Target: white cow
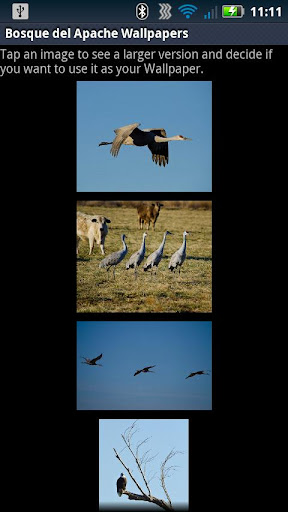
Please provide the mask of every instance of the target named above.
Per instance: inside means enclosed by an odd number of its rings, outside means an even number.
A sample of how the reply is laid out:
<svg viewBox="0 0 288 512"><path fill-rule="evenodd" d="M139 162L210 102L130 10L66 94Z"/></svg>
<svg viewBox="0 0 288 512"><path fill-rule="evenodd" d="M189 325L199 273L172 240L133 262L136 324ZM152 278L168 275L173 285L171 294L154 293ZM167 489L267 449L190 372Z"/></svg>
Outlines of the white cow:
<svg viewBox="0 0 288 512"><path fill-rule="evenodd" d="M107 223L110 223L111 221L105 217L100 215L91 215L85 214L81 212L77 212L77 243L76 254L78 254L78 248L80 240L89 239L89 255L91 255L94 245L94 240L100 246L101 252L103 255L105 254L104 249L105 238L108 232L108 228Z"/></svg>

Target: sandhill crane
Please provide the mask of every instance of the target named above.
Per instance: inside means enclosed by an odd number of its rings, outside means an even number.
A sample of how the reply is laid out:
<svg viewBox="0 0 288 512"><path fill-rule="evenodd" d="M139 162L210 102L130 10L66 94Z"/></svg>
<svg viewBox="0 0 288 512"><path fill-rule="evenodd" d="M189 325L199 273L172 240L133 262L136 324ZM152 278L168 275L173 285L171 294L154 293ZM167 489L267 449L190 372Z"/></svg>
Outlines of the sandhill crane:
<svg viewBox="0 0 288 512"><path fill-rule="evenodd" d="M150 268L151 268L151 273L152 275L152 270L154 266L158 267L163 255L163 253L166 237L167 235L171 235L172 233L168 231L166 231L163 238L162 242L158 249L148 256L147 260L143 268L145 272L146 271Z"/></svg>
<svg viewBox="0 0 288 512"><path fill-rule="evenodd" d="M126 267L127 271L130 268L134 268L135 279L136 278L137 274L137 268L142 262L144 258L145 252L145 239L147 235L144 231L143 238L141 248L131 256L127 264L126 263Z"/></svg>
<svg viewBox="0 0 288 512"><path fill-rule="evenodd" d="M193 372L185 378L188 379L190 377L194 377L196 375L210 375L210 373L209 372L201 371L196 371L198 372Z"/></svg>
<svg viewBox="0 0 288 512"><path fill-rule="evenodd" d="M186 257L186 236L190 233L184 230L183 235L183 242L180 248L172 255L168 268L172 271L177 269L177 266L179 269L179 275L180 273L180 268L184 261Z"/></svg>
<svg viewBox="0 0 288 512"><path fill-rule="evenodd" d="M84 359L86 360L82 362L82 364L95 365L102 366L101 364L97 364L97 361L102 358L103 354L100 354L99 356L93 359L90 359L82 356L83 360Z"/></svg>
<svg viewBox="0 0 288 512"><path fill-rule="evenodd" d="M115 266L121 262L125 256L127 252L128 249L125 240L126 235L124 233L121 237L121 238L123 245L123 249L119 251L112 253L106 257L100 262L99 267L100 268L106 268L108 273L108 271L113 265L113 276L115 280Z"/></svg>
<svg viewBox="0 0 288 512"><path fill-rule="evenodd" d="M152 368L156 366L157 365L152 365L154 366L149 366L144 368L140 370L138 370L134 373L134 377L135 376L141 373L141 372L145 373L150 372L156 373L153 371L149 369Z"/></svg>
<svg viewBox="0 0 288 512"><path fill-rule="evenodd" d="M148 146L152 154L152 160L157 164L165 166L168 162L168 141L175 141L192 140L192 139L179 135L168 137L167 138L165 129L161 128L140 130L138 127L141 123L136 123L127 125L114 130L116 136L112 142L101 142L98 146L112 144L111 153L115 158L118 155L121 145Z"/></svg>

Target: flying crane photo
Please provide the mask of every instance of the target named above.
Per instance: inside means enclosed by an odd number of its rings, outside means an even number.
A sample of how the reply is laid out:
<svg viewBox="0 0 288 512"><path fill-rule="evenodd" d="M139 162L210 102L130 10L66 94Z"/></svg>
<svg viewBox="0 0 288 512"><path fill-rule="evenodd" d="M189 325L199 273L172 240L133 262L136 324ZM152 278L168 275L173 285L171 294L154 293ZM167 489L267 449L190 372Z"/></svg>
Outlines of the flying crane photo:
<svg viewBox="0 0 288 512"><path fill-rule="evenodd" d="M77 410L140 410L158 411L163 410L175 411L180 410L212 410L212 323L208 321L128 321L79 321L77 327Z"/></svg>
<svg viewBox="0 0 288 512"><path fill-rule="evenodd" d="M139 192L143 191L170 192L211 192L212 188L212 82L190 81L110 81L86 82L77 82L77 192Z"/></svg>

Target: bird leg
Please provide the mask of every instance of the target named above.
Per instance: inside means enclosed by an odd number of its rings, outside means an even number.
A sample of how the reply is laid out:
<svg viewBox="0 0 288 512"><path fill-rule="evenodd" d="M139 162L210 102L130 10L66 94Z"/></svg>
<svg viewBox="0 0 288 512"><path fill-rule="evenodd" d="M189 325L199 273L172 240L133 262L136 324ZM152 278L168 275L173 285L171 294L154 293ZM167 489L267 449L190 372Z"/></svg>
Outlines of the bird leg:
<svg viewBox="0 0 288 512"><path fill-rule="evenodd" d="M115 266L114 264L113 271L113 275L115 281Z"/></svg>

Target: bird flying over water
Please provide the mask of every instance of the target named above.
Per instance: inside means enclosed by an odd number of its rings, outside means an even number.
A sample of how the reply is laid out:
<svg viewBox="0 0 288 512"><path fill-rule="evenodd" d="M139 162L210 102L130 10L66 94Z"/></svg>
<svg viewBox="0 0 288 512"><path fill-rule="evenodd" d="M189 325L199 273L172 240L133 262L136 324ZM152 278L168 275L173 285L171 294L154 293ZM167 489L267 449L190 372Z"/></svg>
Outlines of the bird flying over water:
<svg viewBox="0 0 288 512"><path fill-rule="evenodd" d="M101 359L103 355L104 354L100 354L98 357L91 359L87 358L82 356L83 360L84 359L86 360L82 362L82 364L95 365L102 366L101 364L97 364L97 361Z"/></svg>
<svg viewBox="0 0 288 512"><path fill-rule="evenodd" d="M134 374L135 377L137 375L142 372L144 373L151 372L155 373L151 370L149 369L152 368L156 366L157 365L152 365L154 366L149 366L144 368L140 370L137 370Z"/></svg>
<svg viewBox="0 0 288 512"><path fill-rule="evenodd" d="M198 372L193 372L185 378L188 379L189 377L193 377L197 375L210 375L210 373L209 372L201 371L196 371Z"/></svg>
<svg viewBox="0 0 288 512"><path fill-rule="evenodd" d="M117 156L122 145L148 146L152 154L152 160L157 164L165 166L168 162L168 141L176 141L193 140L181 135L176 135L171 137L167 137L166 132L164 128L157 128L140 130L138 127L141 123L135 123L133 124L127 125L114 130L116 136L112 142L101 142L99 146L112 144L110 153L115 157Z"/></svg>

